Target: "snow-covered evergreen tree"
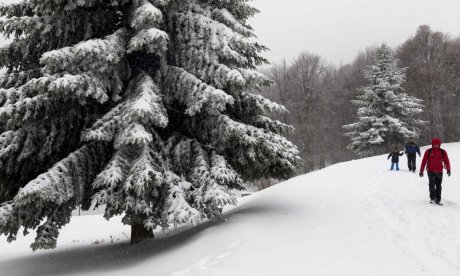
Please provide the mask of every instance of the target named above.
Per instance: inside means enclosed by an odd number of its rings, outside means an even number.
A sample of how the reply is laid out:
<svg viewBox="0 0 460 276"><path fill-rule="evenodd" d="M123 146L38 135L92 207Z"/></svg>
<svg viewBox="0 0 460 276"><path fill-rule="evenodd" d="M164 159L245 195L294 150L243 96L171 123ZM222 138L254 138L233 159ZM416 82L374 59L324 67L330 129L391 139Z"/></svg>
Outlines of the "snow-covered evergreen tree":
<svg viewBox="0 0 460 276"><path fill-rule="evenodd" d="M0 49L0 64L9 70L0 80L0 233L7 235L10 242L15 239L19 229L36 229L37 237L31 247L35 249L55 247L60 228L70 221L72 210L79 206L88 210L92 201L105 206L105 218L123 214L123 222L132 226L132 243L152 236L152 230L186 223L195 224L206 218L219 218L224 205L237 202L231 190L241 188L244 181L264 177L286 178L292 176L300 160L296 147L281 135L290 127L266 116L272 112L286 112L284 107L249 92L271 83L266 77L256 71L256 67L267 62L259 54L267 48L257 44L253 31L246 21L258 11L247 4L248 0L48 0L36 1L24 0L20 3L0 6L0 14L6 18L0 24L0 32L14 40Z"/></svg>
<svg viewBox="0 0 460 276"><path fill-rule="evenodd" d="M380 148L387 150L394 144L403 142L410 137L418 137L420 131L419 129L425 122L419 119L418 116L423 110L422 100L405 93L402 85L405 81L405 68L399 68L395 59L393 58L391 49L384 43L378 50L376 55L374 64L365 71L365 77L369 84L359 89L357 99L351 102L358 107L357 114L358 120L354 123L343 126L348 132L345 134L351 138L352 142L348 148L364 156Z"/></svg>

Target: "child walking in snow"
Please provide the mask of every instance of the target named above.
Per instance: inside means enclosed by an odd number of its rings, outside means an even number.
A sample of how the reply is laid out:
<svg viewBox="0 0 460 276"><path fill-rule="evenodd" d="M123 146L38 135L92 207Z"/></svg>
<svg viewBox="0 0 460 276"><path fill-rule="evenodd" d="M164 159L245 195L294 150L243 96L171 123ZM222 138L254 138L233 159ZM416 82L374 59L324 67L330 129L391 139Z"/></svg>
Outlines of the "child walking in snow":
<svg viewBox="0 0 460 276"><path fill-rule="evenodd" d="M391 156L391 166L390 170L393 170L396 165L396 171L399 171L399 156L401 156L405 153L404 152L400 152L396 149L398 148L394 148L393 152L392 152L389 154L387 159L390 159Z"/></svg>

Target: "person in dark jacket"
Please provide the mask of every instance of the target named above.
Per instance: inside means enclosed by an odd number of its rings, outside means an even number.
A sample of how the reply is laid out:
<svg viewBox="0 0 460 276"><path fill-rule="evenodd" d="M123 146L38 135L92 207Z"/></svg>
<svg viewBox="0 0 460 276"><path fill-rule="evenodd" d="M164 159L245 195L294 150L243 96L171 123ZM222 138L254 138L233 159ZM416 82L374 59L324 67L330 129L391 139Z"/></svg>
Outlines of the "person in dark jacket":
<svg viewBox="0 0 460 276"><path fill-rule="evenodd" d="M430 203L435 203L442 206L441 199L442 183L443 173L443 169L445 168L449 177L451 176L451 171L449 159L446 151L440 148L441 144L441 140L438 138L433 138L432 143L432 148L426 150L423 157L419 175L423 178L425 167L427 167L429 182Z"/></svg>
<svg viewBox="0 0 460 276"><path fill-rule="evenodd" d="M412 138L411 138L407 144L405 146L405 151L407 158L409 171L415 172L416 170L416 154L418 154L420 158L421 155L419 146L415 143L414 142Z"/></svg>
<svg viewBox="0 0 460 276"><path fill-rule="evenodd" d="M394 148L394 151L389 154L387 159L390 159L391 156L391 166L390 170L393 170L396 165L396 171L399 171L399 156L401 156L405 153L397 151L397 148Z"/></svg>

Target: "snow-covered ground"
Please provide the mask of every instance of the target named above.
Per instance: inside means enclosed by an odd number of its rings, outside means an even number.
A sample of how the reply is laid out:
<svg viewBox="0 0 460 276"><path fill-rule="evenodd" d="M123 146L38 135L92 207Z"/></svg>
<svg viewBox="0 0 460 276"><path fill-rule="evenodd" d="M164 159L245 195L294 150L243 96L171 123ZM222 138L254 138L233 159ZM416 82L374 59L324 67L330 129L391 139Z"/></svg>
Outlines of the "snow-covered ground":
<svg viewBox="0 0 460 276"><path fill-rule="evenodd" d="M460 275L460 143L443 145L449 154L452 165L452 176L443 180L443 206L429 205L427 178L422 179L407 170L405 157L401 158L401 172L390 171L386 155L338 164L320 171L294 178L271 188L241 199L237 207L227 212L225 221L204 224L196 228L157 234L157 238L133 247L128 245L129 228L120 224L120 218L107 222L99 215L74 217L71 223L61 231L57 249L33 253L28 246L34 238L33 233L8 245L4 236L0 237L0 276L25 275L164 275L169 276L192 275L265 275Z"/></svg>

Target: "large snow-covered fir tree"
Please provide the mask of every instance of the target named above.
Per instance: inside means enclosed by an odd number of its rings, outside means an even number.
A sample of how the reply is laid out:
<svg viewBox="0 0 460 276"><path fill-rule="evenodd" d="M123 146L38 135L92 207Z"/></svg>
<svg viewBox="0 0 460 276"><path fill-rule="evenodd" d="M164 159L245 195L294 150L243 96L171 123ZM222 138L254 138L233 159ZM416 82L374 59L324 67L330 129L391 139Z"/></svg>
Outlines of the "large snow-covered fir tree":
<svg viewBox="0 0 460 276"><path fill-rule="evenodd" d="M20 3L1 6L0 14L6 18L0 23L0 31L14 41L0 49L0 64L9 70L0 79L0 233L7 235L9 241L15 240L19 228L36 229L37 235L31 249L55 247L60 228L70 221L72 211L78 206L88 210L93 202L105 207L105 218L123 214L123 222L132 226L131 239L134 243L151 236L154 229L221 217L223 205L237 202L231 190L241 188L244 181L265 177L286 178L292 176L300 160L296 147L281 135L291 127L266 116L272 112L286 112L284 107L249 92L271 83L266 77L256 71L256 67L267 62L259 54L266 49L256 42L254 33L246 21L258 11L247 4L248 0L44 0L40 1L24 0Z"/></svg>
<svg viewBox="0 0 460 276"><path fill-rule="evenodd" d="M388 150L392 146L403 142L407 139L413 137L418 137L420 131L419 129L425 122L419 119L418 116L423 110L422 100L404 93L403 85L405 81L405 68L399 68L395 59L393 58L391 49L384 42L377 51L374 63L365 72L365 77L369 84L359 89L357 98L351 102L358 107L357 114L357 122L343 126L348 132L345 134L351 138L352 142L348 148L364 156L382 149Z"/></svg>

